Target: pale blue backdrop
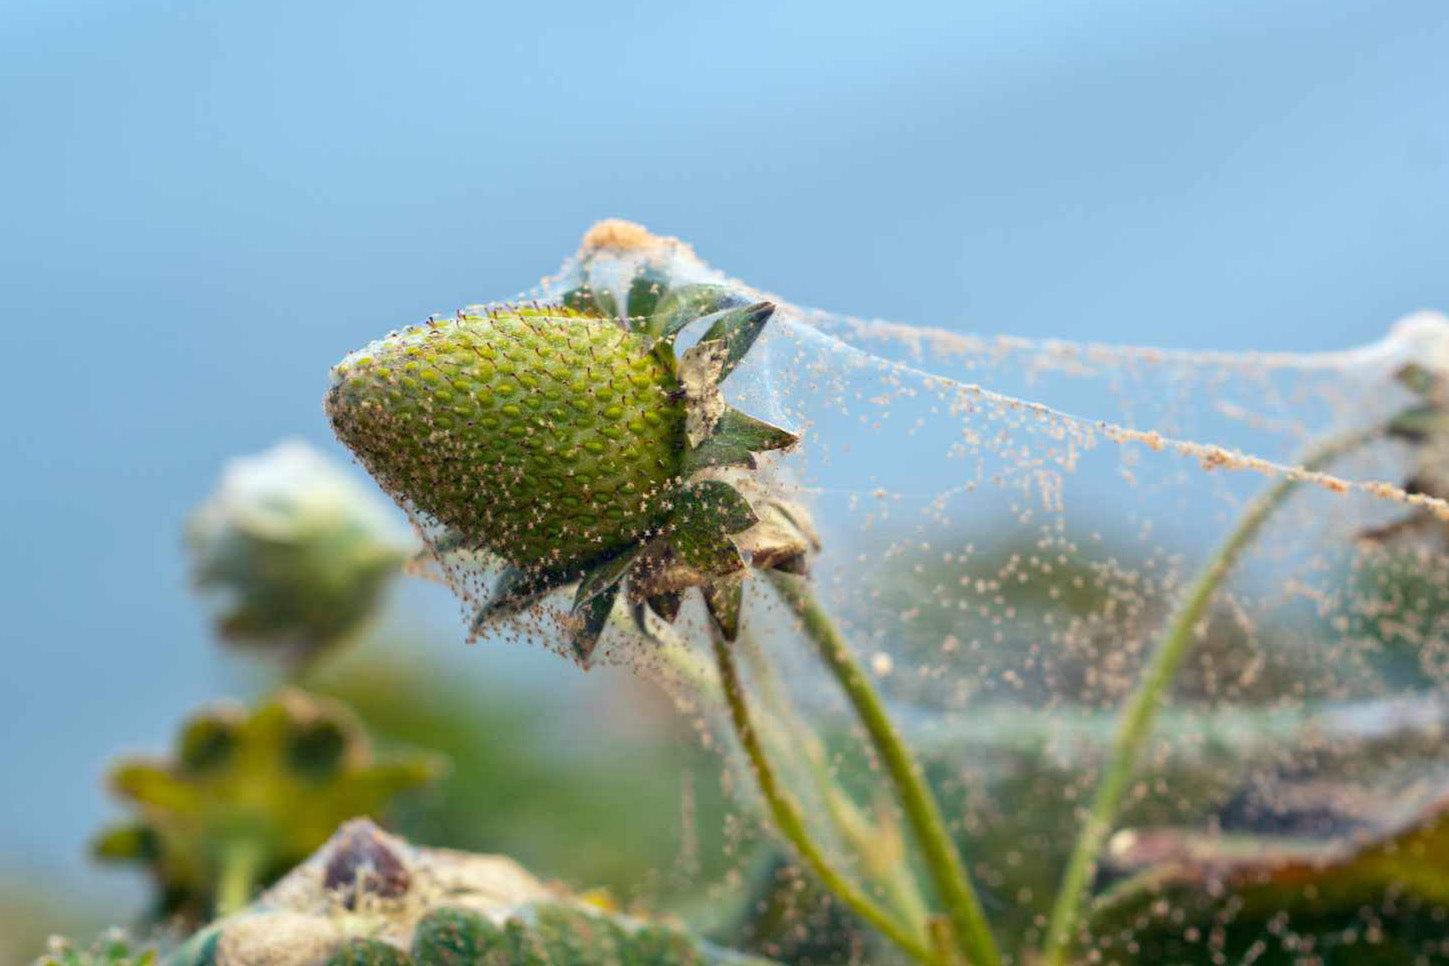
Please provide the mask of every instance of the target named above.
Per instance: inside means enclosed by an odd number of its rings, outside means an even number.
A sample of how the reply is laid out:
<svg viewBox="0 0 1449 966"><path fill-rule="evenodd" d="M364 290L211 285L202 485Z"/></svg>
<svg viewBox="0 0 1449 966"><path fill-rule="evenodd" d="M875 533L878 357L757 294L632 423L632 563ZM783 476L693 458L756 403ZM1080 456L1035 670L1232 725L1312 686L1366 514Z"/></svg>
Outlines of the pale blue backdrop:
<svg viewBox="0 0 1449 966"><path fill-rule="evenodd" d="M393 324L523 289L554 268L593 219L619 214L691 240L715 264L799 302L968 330L1210 348L1321 349L1367 341L1411 309L1449 306L1449 11L1443 1L1079 2L558 3L10 0L0 5L0 639L0 868L51 871L93 883L80 858L84 837L110 810L96 785L105 758L119 747L155 747L188 706L229 686L186 589L177 528L225 458L294 433L331 446L319 404L330 362ZM460 650L448 650L475 673L539 675L534 657ZM418 591L415 602L451 634L452 605Z"/></svg>

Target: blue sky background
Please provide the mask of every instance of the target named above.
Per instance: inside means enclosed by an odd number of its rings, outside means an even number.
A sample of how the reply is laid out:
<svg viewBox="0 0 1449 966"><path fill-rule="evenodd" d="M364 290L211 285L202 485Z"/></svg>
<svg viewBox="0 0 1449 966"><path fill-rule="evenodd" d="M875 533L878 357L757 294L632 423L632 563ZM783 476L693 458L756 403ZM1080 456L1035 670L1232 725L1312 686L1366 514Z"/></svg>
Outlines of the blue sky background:
<svg viewBox="0 0 1449 966"><path fill-rule="evenodd" d="M199 697L225 692L236 679L211 650L200 611L187 592L178 528L226 459L295 434L332 446L319 403L332 361L395 324L521 290L555 268L594 219L618 214L690 240L716 265L797 302L969 331L1209 348L1330 349L1366 341L1415 308L1449 308L1449 15L1443 2L1018 2L534 4L16 0L0 5L0 309L9 364L0 386L0 573L0 868L83 871L82 841L109 810L96 782L116 748L155 747ZM446 656L478 675L534 676L551 657L446 648ZM449 638L454 605L426 588L406 595Z"/></svg>

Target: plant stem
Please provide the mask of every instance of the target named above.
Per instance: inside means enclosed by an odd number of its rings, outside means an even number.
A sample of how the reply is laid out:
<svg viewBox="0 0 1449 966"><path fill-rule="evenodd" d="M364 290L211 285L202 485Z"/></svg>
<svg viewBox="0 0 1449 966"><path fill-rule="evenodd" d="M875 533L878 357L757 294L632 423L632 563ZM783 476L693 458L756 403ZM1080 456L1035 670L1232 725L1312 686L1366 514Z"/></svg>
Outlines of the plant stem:
<svg viewBox="0 0 1449 966"><path fill-rule="evenodd" d="M1049 924L1043 960L1045 966L1064 966L1073 943L1080 909L1103 844L1113 828L1139 756L1177 670L1194 643L1200 623L1217 590L1269 518L1301 481L1287 476L1274 483L1249 506L1234 529L1197 576L1188 593L1175 610L1160 642L1121 716L1109 760L1101 777L1087 820L1080 831L1057 894ZM1334 436L1314 449L1302 462L1302 470L1318 471L1351 450L1382 435L1382 426Z"/></svg>
<svg viewBox="0 0 1449 966"><path fill-rule="evenodd" d="M772 738L777 751L799 749L840 838L857 852L862 866L876 880L908 931L925 938L928 913L909 865L899 855L889 862L880 846L881 833L830 774L819 738L806 727L789 701L769 660L743 626L736 646L749 655L765 706L746 718L760 748L758 760L751 759L757 771L762 760L769 769L764 738ZM707 673L709 664L701 663L666 623L645 633L655 642L659 659L712 702L726 698L719 678L738 679L738 673L717 676Z"/></svg>
<svg viewBox="0 0 1449 966"><path fill-rule="evenodd" d="M743 627L736 645L748 656L759 695L777 725L775 731L786 746L799 748L838 835L858 856L862 869L879 884L890 905L917 935L928 936L929 911L904 852L898 829L878 823L868 816L831 775L823 744L818 735L804 724L765 654L751 634Z"/></svg>
<svg viewBox="0 0 1449 966"><path fill-rule="evenodd" d="M250 903L261 869L263 851L252 837L234 837L225 843L220 853L220 863L216 896L216 917L220 918L238 911Z"/></svg>
<svg viewBox="0 0 1449 966"><path fill-rule="evenodd" d="M976 966L998 966L1000 957L987 920L936 801L874 687L845 644L829 616L820 605L808 580L769 570L765 574L784 599L801 615L805 632L849 698L889 776L947 914L957 944L966 961Z"/></svg>
<svg viewBox="0 0 1449 966"><path fill-rule="evenodd" d="M936 961L930 949L834 868L811 838L798 808L784 793L771 766L752 722L734 659L727 643L716 633L713 637L713 648L734 729L755 773L762 796L770 810L777 829L795 848L825 886L863 919L889 938L920 962L930 964Z"/></svg>

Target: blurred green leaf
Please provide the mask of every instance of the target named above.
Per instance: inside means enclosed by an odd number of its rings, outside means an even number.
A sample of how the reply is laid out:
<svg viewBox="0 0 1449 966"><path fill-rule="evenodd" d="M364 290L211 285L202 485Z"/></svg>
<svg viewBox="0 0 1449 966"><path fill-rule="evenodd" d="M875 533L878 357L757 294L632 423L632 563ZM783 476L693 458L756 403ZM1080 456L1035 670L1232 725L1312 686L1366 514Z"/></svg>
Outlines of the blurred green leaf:
<svg viewBox="0 0 1449 966"><path fill-rule="evenodd" d="M216 705L199 713L180 730L173 759L136 758L119 761L110 772L111 789L134 809L137 816L102 832L92 843L93 855L104 860L140 862L149 868L161 891L157 914L179 914L195 924L211 911L227 851L241 843L256 855L261 886L281 875L321 845L343 821L360 815L380 816L399 794L423 787L441 776L445 763L436 755L415 752L378 761L360 721L340 703L287 689L249 712L233 704Z"/></svg>
<svg viewBox="0 0 1449 966"><path fill-rule="evenodd" d="M1295 963L1311 951L1322 963L1443 963L1449 954L1442 941L1449 936L1449 793L1448 789L1366 832L1333 840L1213 834L1169 828L1118 833L1109 856L1118 867L1139 870L1097 900L1089 923L1096 950L1107 957L1132 955L1123 962L1234 962L1250 955L1257 964Z"/></svg>

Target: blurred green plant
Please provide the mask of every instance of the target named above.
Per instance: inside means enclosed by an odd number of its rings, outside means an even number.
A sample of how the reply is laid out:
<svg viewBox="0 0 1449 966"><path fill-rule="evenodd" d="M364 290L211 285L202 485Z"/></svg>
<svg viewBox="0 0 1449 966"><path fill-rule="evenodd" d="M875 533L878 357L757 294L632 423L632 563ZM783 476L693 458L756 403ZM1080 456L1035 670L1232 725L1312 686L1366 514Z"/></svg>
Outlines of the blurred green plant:
<svg viewBox="0 0 1449 966"><path fill-rule="evenodd" d="M36 962L36 966L152 966L157 960L156 950L135 946L120 930L112 930L88 946L82 946L68 940L57 938L51 940L46 951Z"/></svg>
<svg viewBox="0 0 1449 966"><path fill-rule="evenodd" d="M757 455L793 447L797 436L725 405L719 385L742 360L777 308L741 287L670 275L687 248L613 221L591 230L557 305L496 306L395 333L339 363L327 404L334 430L430 537L425 549L340 471L298 443L237 463L187 529L198 587L221 596L216 633L274 657L360 706L390 745L425 744L451 753L461 767L455 788L396 813L425 840L523 852L553 869L628 890L675 855L681 844L644 816L679 790L699 828L724 829L678 878L692 884L720 870L709 863L746 842L696 757L675 746L552 761L526 740L539 711L493 695L487 705L439 674L377 661L322 675L314 665L365 627L389 579L409 562L441 565L465 600L484 590L473 633L499 619L533 615L587 667L607 626L628 627L730 724L773 826L813 879L763 849L764 873L713 897L714 921L743 944L800 962L910 959L935 966L997 966L999 938L1029 962L1288 962L1306 950L1326 963L1427 962L1448 951L1449 837L1443 794L1388 823L1346 819L1319 840L1245 830L1210 835L1167 826L1184 818L1220 827L1242 798L1227 769L1167 755L1154 779L1171 797L1126 794L1149 738L1176 725L1159 717L1169 694L1217 696L1185 675L1195 654L1211 671L1254 648L1214 612L1223 583L1300 482L1357 448L1389 437L1414 446L1413 513L1362 536L1389 547L1412 535L1443 539L1444 458L1449 438L1449 380L1439 359L1407 366L1399 376L1419 401L1389 421L1327 439L1254 501L1170 612L1145 600L1091 628L1099 639L1166 622L1156 647L1103 688L1094 643L1028 685L1089 704L1134 688L1115 723L1077 722L1101 775L1086 820L1064 788L1082 771L1030 737L1006 736L991 774L916 758L880 690L816 595L808 564L820 545L807 516L758 473ZM408 847L365 822L350 823L305 862L342 820L381 811L440 775L440 758L415 752L377 760L361 723L340 703L284 689L250 711L230 705L202 712L183 729L171 759L130 759L112 770L112 786L138 813L97 840L98 856L146 864L161 891L156 912L199 927L167 966L480 963L596 966L746 962L667 923L620 915L612 900L543 885L507 858ZM823 735L803 726L743 614L743 580L753 572L793 619L770 629L805 643L841 688L852 723ZM1090 626L1122 592L1099 574L1066 566L1026 589L980 580L1005 610L1066 611ZM118 941L84 948L58 943L47 966L147 966L149 957ZM672 626L693 591L701 598L713 663L685 647ZM1392 649L1421 630L1392 620L1357 629ZM881 590L908 603L936 592L920 571ZM926 620L903 647L935 646L949 631ZM551 624L544 597L570 587L567 616ZM854 754L879 778L841 777L836 764ZM1396 574L1393 591L1422 613L1421 594ZM702 338L676 357L673 342L698 321ZM1012 804L994 813L970 802L984 796ZM1109 882L1080 922L1087 895ZM650 898L685 899L656 884ZM1284 683L1256 678L1264 697Z"/></svg>
<svg viewBox="0 0 1449 966"><path fill-rule="evenodd" d="M447 781L396 813L396 825L416 841L481 851L502 851L570 882L598 884L631 901L664 902L681 901L692 886L724 876L733 865L724 852L724 834L731 808L721 784L718 757L699 747L654 683L617 673L612 688L620 696L613 710L634 720L633 735L622 721L613 729L588 728L589 712L567 710L550 700L462 677L439 664L406 660L407 643L380 639L317 672L313 687L352 706L377 738L387 744L435 749L453 764ZM569 742L555 740L561 728L574 732Z"/></svg>
<svg viewBox="0 0 1449 966"><path fill-rule="evenodd" d="M136 817L103 831L93 844L94 855L105 860L140 863L149 870L159 889L155 918L178 916L193 926L205 921L214 910L223 914L247 904L257 888L275 880L324 843L341 822L359 815L382 816L400 794L428 786L444 773L441 757L417 752L378 759L359 720L341 704L288 689L249 711L233 703L219 704L198 713L180 729L170 758L135 757L123 759L111 768L109 780L112 790L136 812Z"/></svg>
<svg viewBox="0 0 1449 966"><path fill-rule="evenodd" d="M1307 957L1326 964L1416 964L1449 961L1449 792L1441 786L1372 827L1348 837L1327 840L1249 835L1225 835L1170 828L1119 831L1108 848L1108 862L1133 874L1098 897L1089 913L1096 954L1105 962L1130 953L1132 960L1200 964L1249 961L1266 966L1301 964Z"/></svg>
<svg viewBox="0 0 1449 966"><path fill-rule="evenodd" d="M301 441L284 441L263 453L231 462L214 493L192 513L185 532L196 585L215 600L215 629L220 639L273 655L292 670L304 670L325 652L349 640L375 611L385 585L418 549L418 542L396 516L331 461Z"/></svg>

